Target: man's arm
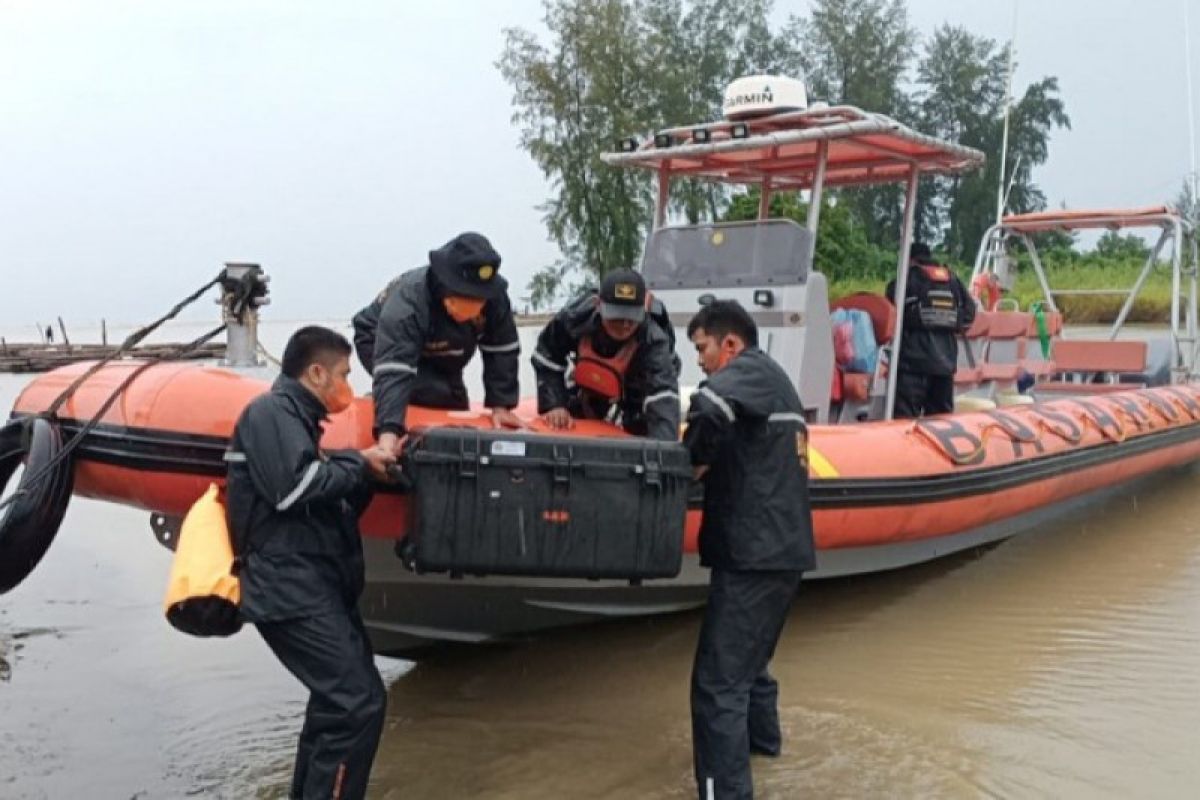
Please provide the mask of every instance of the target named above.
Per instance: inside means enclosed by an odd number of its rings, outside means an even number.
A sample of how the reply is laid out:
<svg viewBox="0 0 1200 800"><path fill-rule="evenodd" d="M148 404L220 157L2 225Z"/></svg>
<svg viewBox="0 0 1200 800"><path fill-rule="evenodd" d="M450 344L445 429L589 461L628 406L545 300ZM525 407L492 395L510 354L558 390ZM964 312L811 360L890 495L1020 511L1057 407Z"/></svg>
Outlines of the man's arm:
<svg viewBox="0 0 1200 800"><path fill-rule="evenodd" d="M339 451L336 458L323 459L302 422L274 404L263 403L250 406L239 425L238 439L245 451L233 457L244 458L255 491L280 513L312 501L327 501L351 498L361 492L366 481L366 460L356 451Z"/></svg>
<svg viewBox="0 0 1200 800"><path fill-rule="evenodd" d="M959 328L964 331L972 325L976 316L977 306L974 299L966 288L956 275L952 277L956 293L958 297L959 315Z"/></svg>
<svg viewBox="0 0 1200 800"><path fill-rule="evenodd" d="M485 330L478 341L483 363L483 381L485 393L484 405L493 409L512 409L519 403L519 362L520 346L514 317L507 294L501 293L499 297L488 302L485 311Z"/></svg>
<svg viewBox="0 0 1200 800"><path fill-rule="evenodd" d="M377 327L374 352L373 393L375 408L374 434L378 437L385 433L401 436L405 431L405 419L410 395L417 375L419 359L424 345L425 331L422 321L423 316L400 291L391 294L384 304Z"/></svg>
<svg viewBox="0 0 1200 800"><path fill-rule="evenodd" d="M368 374L373 374L374 368L374 356L377 328L382 305L379 301L375 301L358 312L352 319L352 324L354 331L354 345L358 358Z"/></svg>
<svg viewBox="0 0 1200 800"><path fill-rule="evenodd" d="M699 479L715 461L720 448L726 437L733 435L736 412L732 404L706 384L701 384L691 401L687 418L687 428L682 442L689 449L695 477Z"/></svg>
<svg viewBox="0 0 1200 800"><path fill-rule="evenodd" d="M643 407L648 437L663 441L677 441L679 437L680 417L680 403L677 372L675 368L673 352L665 338L653 337L640 354L646 389Z"/></svg>
<svg viewBox="0 0 1200 800"><path fill-rule="evenodd" d="M564 309L557 313L539 334L531 361L536 375L538 406L538 414L544 414L553 409L566 407L569 401L569 393L564 379L569 366L569 355L578 346L578 340L571 332L568 310Z"/></svg>

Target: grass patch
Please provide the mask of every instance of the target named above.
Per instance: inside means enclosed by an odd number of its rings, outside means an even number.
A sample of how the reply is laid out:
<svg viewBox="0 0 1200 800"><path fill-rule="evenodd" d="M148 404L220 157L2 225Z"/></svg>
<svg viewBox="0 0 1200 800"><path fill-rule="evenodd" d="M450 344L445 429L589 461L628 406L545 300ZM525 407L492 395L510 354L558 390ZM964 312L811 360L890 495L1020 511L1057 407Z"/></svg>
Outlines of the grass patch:
<svg viewBox="0 0 1200 800"><path fill-rule="evenodd" d="M1073 290L1129 289L1136 280L1142 267L1141 261L1135 262L1047 266L1047 277L1051 288ZM1139 293L1127 321L1131 323L1166 323L1170 317L1171 295L1171 275L1168 263L1156 267ZM1126 298L1122 295L1108 294L1056 295L1056 302L1066 321L1079 324L1103 324L1115 320ZM830 280L830 299L834 300L858 292L883 293L887 281L862 278L835 279ZM1022 269L1015 288L1009 296L1014 297L1022 310L1027 310L1033 303L1043 299L1041 287L1031 270ZM970 270L956 270L965 282ZM1187 283L1185 278L1183 289L1186 298Z"/></svg>

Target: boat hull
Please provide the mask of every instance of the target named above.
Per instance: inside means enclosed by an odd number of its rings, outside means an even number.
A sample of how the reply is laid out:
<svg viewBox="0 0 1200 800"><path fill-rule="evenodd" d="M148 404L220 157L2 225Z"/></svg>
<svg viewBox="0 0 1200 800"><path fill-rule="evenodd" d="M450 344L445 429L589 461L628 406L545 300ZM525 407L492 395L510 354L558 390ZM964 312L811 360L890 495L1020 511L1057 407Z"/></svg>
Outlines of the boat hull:
<svg viewBox="0 0 1200 800"><path fill-rule="evenodd" d="M997 541L1146 476L1200 459L1200 387L1188 384L919 420L810 428L810 482L819 567L810 578L838 577L899 568ZM393 553L408 521L406 497L382 491L362 519L369 574L362 608L379 651L404 652L439 641L482 642L585 621L681 611L703 605L708 577L696 557L700 507L689 510L683 570L678 577L632 586L624 582L491 577L454 579L408 572ZM75 493L180 517L209 484L224 479L223 453L237 416L250 400L267 389L267 383L223 370L185 365L165 365L149 369L103 417L76 454ZM102 369L58 412L68 436L89 419L132 366L120 363ZM330 448L361 447L369 443L373 408L363 399L328 423L322 445ZM17 416L41 413L84 366L73 366L44 375L22 392L12 412ZM413 408L409 425L488 425L487 414ZM581 422L573 433L582 436L620 436L620 431L601 423ZM527 403L518 410L533 421L533 408Z"/></svg>

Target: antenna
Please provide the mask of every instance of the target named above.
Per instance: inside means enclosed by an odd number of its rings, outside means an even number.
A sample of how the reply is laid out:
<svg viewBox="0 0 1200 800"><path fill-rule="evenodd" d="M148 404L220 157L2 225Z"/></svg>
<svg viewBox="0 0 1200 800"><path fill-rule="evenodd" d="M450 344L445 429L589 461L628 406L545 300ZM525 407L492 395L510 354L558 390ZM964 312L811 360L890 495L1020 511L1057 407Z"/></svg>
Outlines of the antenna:
<svg viewBox="0 0 1200 800"><path fill-rule="evenodd" d="M1013 0L1013 15L1012 32L1009 44L1003 130L997 196L996 224L1000 223L1002 218L1007 195L1005 188L1005 177L1011 101L1015 43L1017 24L1017 0Z"/></svg>
<svg viewBox="0 0 1200 800"><path fill-rule="evenodd" d="M1190 53L1190 39L1189 0L1182 0L1184 16L1184 29L1188 116L1189 130L1190 165L1190 189L1193 223L1197 212L1197 183L1195 117L1194 112L1192 74L1192 61Z"/></svg>

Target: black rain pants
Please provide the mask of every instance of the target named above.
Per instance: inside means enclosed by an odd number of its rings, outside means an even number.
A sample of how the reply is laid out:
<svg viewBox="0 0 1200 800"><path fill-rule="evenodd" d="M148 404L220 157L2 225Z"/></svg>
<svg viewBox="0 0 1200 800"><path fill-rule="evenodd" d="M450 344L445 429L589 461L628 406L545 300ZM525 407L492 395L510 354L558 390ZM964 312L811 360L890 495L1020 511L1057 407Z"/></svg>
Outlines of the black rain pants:
<svg viewBox="0 0 1200 800"><path fill-rule="evenodd" d="M347 800L360 800L365 797L370 771L381 736L386 714L387 693L374 661L370 643L357 609L333 611L284 621L256 624L264 639L283 665L311 691L300 739L289 797Z"/></svg>
<svg viewBox="0 0 1200 800"><path fill-rule="evenodd" d="M691 683L691 704L695 776L700 800L748 800L754 795L749 759L751 751L776 756L782 747L777 704L778 686L767 670L801 578L799 571L742 571L713 568L709 597L696 652Z"/></svg>

